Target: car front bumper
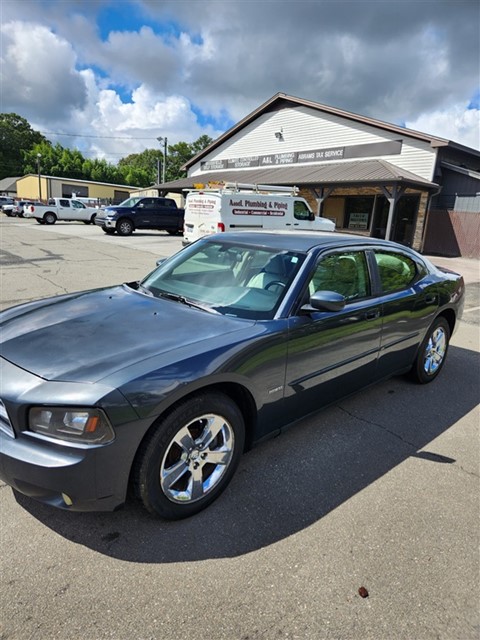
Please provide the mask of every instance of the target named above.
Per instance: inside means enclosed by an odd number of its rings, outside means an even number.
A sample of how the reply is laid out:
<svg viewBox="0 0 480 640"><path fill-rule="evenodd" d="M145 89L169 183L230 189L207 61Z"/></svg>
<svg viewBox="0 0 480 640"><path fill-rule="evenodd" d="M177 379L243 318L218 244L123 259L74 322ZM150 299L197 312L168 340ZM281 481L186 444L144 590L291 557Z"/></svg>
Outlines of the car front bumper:
<svg viewBox="0 0 480 640"><path fill-rule="evenodd" d="M0 358L1 397L2 401L0 421L0 480L25 495L47 504L74 511L112 511L125 502L130 471L134 456L140 442L149 425L140 419L119 391L100 385L73 383L49 382L35 376ZM110 444L98 445L74 444L36 434L30 431L27 424L29 407L53 404L60 406L97 406L102 408L108 416L115 433L115 438Z"/></svg>
<svg viewBox="0 0 480 640"><path fill-rule="evenodd" d="M109 219L105 218L100 218L99 220L98 215L95 219L95 224L103 228L115 228L116 226L116 220Z"/></svg>

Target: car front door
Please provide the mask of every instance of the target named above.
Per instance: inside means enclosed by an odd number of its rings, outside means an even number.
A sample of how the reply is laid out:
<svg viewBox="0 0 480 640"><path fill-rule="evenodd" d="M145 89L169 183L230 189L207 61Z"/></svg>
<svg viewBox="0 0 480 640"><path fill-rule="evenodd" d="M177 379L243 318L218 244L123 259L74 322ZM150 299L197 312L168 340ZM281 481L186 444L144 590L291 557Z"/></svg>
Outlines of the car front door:
<svg viewBox="0 0 480 640"><path fill-rule="evenodd" d="M154 227L155 213L155 209L156 207L154 198L144 198L139 202L138 202L134 209L135 223L136 228L141 228L148 229Z"/></svg>
<svg viewBox="0 0 480 640"><path fill-rule="evenodd" d="M309 281L307 298L316 291L334 291L343 295L346 303L342 311L311 311L307 313L299 308L289 321L288 355L284 396L286 412L290 420L318 409L372 382L375 378L376 363L380 347L381 325L381 306L376 298L371 295L372 288L367 259L364 251L350 251L346 250L331 253L320 258Z"/></svg>
<svg viewBox="0 0 480 640"><path fill-rule="evenodd" d="M74 212L70 205L70 200L66 199L59 199L57 209L58 215L58 219L63 220L74 220Z"/></svg>

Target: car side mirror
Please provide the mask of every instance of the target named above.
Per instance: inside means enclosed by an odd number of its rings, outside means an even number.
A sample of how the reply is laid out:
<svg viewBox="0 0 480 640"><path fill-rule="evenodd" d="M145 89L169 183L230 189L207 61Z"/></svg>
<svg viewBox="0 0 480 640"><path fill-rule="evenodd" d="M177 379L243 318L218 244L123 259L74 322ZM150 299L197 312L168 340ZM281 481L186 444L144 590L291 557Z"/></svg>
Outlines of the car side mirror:
<svg viewBox="0 0 480 640"><path fill-rule="evenodd" d="M346 303L345 297L337 292L331 291L316 291L310 298L309 303L302 306L301 310L305 312L325 311L336 312L343 310Z"/></svg>

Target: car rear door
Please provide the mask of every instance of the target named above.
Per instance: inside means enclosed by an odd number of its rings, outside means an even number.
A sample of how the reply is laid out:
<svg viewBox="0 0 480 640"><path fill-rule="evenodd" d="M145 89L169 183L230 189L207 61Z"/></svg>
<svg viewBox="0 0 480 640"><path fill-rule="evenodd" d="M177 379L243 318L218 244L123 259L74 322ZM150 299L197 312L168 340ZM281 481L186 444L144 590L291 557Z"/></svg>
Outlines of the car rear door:
<svg viewBox="0 0 480 640"><path fill-rule="evenodd" d="M154 200L151 212L151 228L156 229L176 229L179 227L178 218L178 210L175 201L167 198L163 199L158 198Z"/></svg>
<svg viewBox="0 0 480 640"><path fill-rule="evenodd" d="M405 252L379 248L369 252L369 258L372 262L372 270L376 276L379 299L382 309L382 330L380 354L377 371L377 377L381 378L411 366L415 358L418 347L435 316L439 303L436 283L423 265Z"/></svg>
<svg viewBox="0 0 480 640"><path fill-rule="evenodd" d="M369 268L365 252L344 250L329 253L319 259L308 285L308 293L304 301L317 290L340 292L347 299L344 309L336 312L326 311L302 312L299 308L289 321L289 333L285 391L285 408L290 420L326 405L372 382L375 378L376 363L380 347L381 325L381 305L373 295Z"/></svg>

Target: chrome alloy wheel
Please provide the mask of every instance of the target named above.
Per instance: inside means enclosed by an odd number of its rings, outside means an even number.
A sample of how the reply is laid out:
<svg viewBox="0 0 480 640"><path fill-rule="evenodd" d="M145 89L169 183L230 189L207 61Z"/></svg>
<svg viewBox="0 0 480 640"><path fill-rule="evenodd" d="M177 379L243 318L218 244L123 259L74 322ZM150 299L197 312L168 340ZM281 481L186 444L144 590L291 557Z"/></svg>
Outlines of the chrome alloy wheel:
<svg viewBox="0 0 480 640"><path fill-rule="evenodd" d="M160 482L163 493L170 500L177 503L194 502L200 500L217 485L227 470L232 458L234 447L234 433L230 424L221 416L214 414L207 414L195 419L178 431L168 446L160 467Z"/></svg>
<svg viewBox="0 0 480 640"><path fill-rule="evenodd" d="M438 326L432 333L429 339L425 350L424 363L424 370L426 374L430 376L436 373L443 361L446 353L448 343L446 334L442 326Z"/></svg>

